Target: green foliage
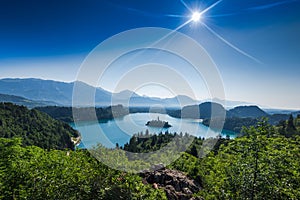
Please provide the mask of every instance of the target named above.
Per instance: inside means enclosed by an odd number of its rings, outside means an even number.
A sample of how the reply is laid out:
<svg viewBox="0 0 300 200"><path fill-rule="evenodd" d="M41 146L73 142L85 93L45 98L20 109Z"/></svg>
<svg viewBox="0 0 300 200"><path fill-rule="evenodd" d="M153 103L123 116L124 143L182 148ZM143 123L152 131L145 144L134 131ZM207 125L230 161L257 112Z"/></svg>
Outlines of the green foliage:
<svg viewBox="0 0 300 200"><path fill-rule="evenodd" d="M131 138L129 142L122 147L113 149L107 149L100 145L93 149L91 151L94 156L100 160L105 163L109 163L111 167L116 168L114 169L124 170L132 172L139 172L148 169L152 169L150 167L158 164L162 164L166 166L178 158L182 152L184 152L193 141L195 137L187 135L183 135L171 134L167 132L164 134L160 133L159 135L150 135L147 130L145 135L141 133L135 135Z"/></svg>
<svg viewBox="0 0 300 200"><path fill-rule="evenodd" d="M231 131L238 133L240 133L241 132L243 127L248 127L253 126L258 123L258 119L252 118L242 118L232 117L230 118L226 118L224 124L223 129ZM204 119L203 122L204 125L209 126L210 126L211 120L219 120L217 119Z"/></svg>
<svg viewBox="0 0 300 200"><path fill-rule="evenodd" d="M223 129L237 133L242 133L243 126L249 128L250 126L254 126L264 117L255 117L249 113L249 117L246 117L247 116L245 113L245 117L233 115L226 116L225 121L221 118L211 118L213 119L208 118L203 120L203 124L206 126L211 126L209 127L214 128L215 127L211 127L212 124L223 124ZM276 125L285 120L288 119L288 115L284 114L275 114L271 115L266 115L268 119L268 123L274 125Z"/></svg>
<svg viewBox="0 0 300 200"><path fill-rule="evenodd" d="M56 104L54 102L42 101L34 100L30 100L23 97L13 95L1 94L0 95L0 102L9 102L17 105L21 105L25 106L29 108L33 108L39 106L52 105Z"/></svg>
<svg viewBox="0 0 300 200"><path fill-rule="evenodd" d="M78 137L78 133L67 124L53 119L47 115L38 111L34 109L30 110L23 106L19 106L8 103L0 103L0 137L6 138L21 137L24 145L35 145L45 149L60 149L69 148L73 149L74 145L71 141L71 137Z"/></svg>
<svg viewBox="0 0 300 200"><path fill-rule="evenodd" d="M203 177L203 182L205 190L200 193L207 199L213 199L217 198L222 199L274 199L275 196L278 199L300 199L300 193L300 142L299 137L291 139L278 135L275 130L264 121L256 127L251 127L244 130L246 136L230 141L226 146L222 146L217 155L211 154L203 160L202 165L206 172Z"/></svg>
<svg viewBox="0 0 300 200"><path fill-rule="evenodd" d="M75 113L84 113L85 115L76 116L76 121L80 120L81 121L88 121L95 120L93 115L92 115L95 111L98 120L107 120L112 119L117 117L121 117L127 115L129 112L121 105L115 105L117 106L112 106L100 108L96 108L90 107L83 108L61 107L55 106L37 107L36 109L42 112L46 113L55 119L70 123L70 122L74 122L73 115Z"/></svg>
<svg viewBox="0 0 300 200"><path fill-rule="evenodd" d="M165 193L159 189L154 189L149 185L144 185L139 176L113 170L100 163L94 158L90 156L88 152L84 151L68 151L56 150L46 151L36 146L21 147L21 139L8 139L0 138L0 199L86 199L166 199Z"/></svg>
<svg viewBox="0 0 300 200"><path fill-rule="evenodd" d="M294 119L292 113L289 117L289 119L285 121L279 121L281 122L277 125L279 133L280 133L286 137L293 137L297 135L300 135L300 130L299 126L300 126L299 120L300 122L299 118ZM297 128L298 126L298 130Z"/></svg>
<svg viewBox="0 0 300 200"><path fill-rule="evenodd" d="M130 152L137 153L141 153L152 152L158 150L173 140L176 136L175 134L170 134L172 133L165 132L165 134L161 133L157 135L156 134L152 135L149 134L148 130L146 130L145 136L142 132L132 136L129 142L125 144L123 149Z"/></svg>
<svg viewBox="0 0 300 200"><path fill-rule="evenodd" d="M195 138L185 153L181 152L179 158L174 162L166 167L179 170L184 172L203 186L203 190L194 195L204 197L206 199L275 199L300 199L300 137L296 136L289 138L283 136L278 133L276 128L270 125L264 120L256 125L243 129L243 136L232 140L219 137L215 139L207 139ZM141 133L132 137L129 143L125 145L124 149L129 151L138 152L150 152L166 146L169 142L175 142L177 138L184 138L188 136L167 133L146 137ZM103 152L99 157L116 158L120 158L116 160L126 160L128 169L143 165L147 167L144 162L131 162L131 157L123 152L117 152L111 153ZM201 158L201 152L205 150L205 145L211 146L209 144L216 144L207 157ZM180 143L177 143L176 147L180 148ZM149 162L148 166L154 163ZM166 158L159 158L163 160Z"/></svg>
<svg viewBox="0 0 300 200"><path fill-rule="evenodd" d="M201 160L190 154L186 153L182 153L182 155L174 162L170 165L167 168L174 169L184 172L190 177L197 181L198 183L202 183L201 172Z"/></svg>
<svg viewBox="0 0 300 200"><path fill-rule="evenodd" d="M291 114L287 122L287 131L296 131L296 128L294 124L294 119L292 114Z"/></svg>
<svg viewBox="0 0 300 200"><path fill-rule="evenodd" d="M203 197L207 199L300 199L300 138L299 133L300 119L291 117L287 121L283 121L276 127L271 126L264 119L255 126L251 126L242 130L243 136L232 140L219 137L207 139L196 138L187 134L168 134L150 135L148 131L134 135L124 147L118 147L114 149L107 149L100 145L90 151L93 156L85 150L72 151L68 150L49 150L53 149L64 149L71 136L77 136L77 133L66 124L55 120L36 110L29 110L25 107L2 103L0 107L0 148L0 199L118 199L166 199L165 193L159 189L154 189L149 185L144 185L140 177L129 172L137 172L141 169L149 168L160 160L163 164L168 163L168 168L176 169L182 171L202 185L203 190L193 195ZM98 162L111 163L110 167ZM157 154L153 153L162 149L166 150ZM114 170L109 167L122 170L127 172ZM211 152L205 157L203 157L207 151ZM169 163L179 156L174 163ZM145 157L138 157L141 153ZM214 149L209 148L214 144Z"/></svg>
<svg viewBox="0 0 300 200"><path fill-rule="evenodd" d="M68 123L73 122L72 109L71 107L66 107L50 106L46 106L44 107L36 107L35 109L45 113L52 117L52 118L63 121Z"/></svg>

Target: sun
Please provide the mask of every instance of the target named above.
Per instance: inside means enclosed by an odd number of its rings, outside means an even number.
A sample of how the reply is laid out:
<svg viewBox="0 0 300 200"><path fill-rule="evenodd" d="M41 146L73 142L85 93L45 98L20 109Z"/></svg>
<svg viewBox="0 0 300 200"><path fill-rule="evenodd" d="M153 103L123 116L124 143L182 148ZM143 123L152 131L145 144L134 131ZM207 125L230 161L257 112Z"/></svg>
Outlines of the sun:
<svg viewBox="0 0 300 200"><path fill-rule="evenodd" d="M201 13L200 13L197 11L196 11L192 13L191 20L195 22L199 22L201 19Z"/></svg>

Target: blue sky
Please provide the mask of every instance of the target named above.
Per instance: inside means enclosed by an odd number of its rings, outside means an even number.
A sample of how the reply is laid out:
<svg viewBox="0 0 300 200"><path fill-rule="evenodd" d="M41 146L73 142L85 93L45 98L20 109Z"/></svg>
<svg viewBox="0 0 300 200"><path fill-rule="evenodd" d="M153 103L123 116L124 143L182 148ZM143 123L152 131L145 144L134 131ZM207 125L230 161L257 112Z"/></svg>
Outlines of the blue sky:
<svg viewBox="0 0 300 200"><path fill-rule="evenodd" d="M74 81L81 63L91 50L107 38L126 30L143 27L158 27L174 29L189 20L190 11L183 4L192 9L202 10L217 2L214 0L203 1L159 0L146 1L134 0L129 1L121 0L66 0L62 1L56 0L0 0L0 78L9 77L32 77L65 81ZM271 107L300 109L300 55L300 0L224 0L204 14L202 21L206 26L199 24L189 24L179 30L196 40L204 47L216 64L223 80L226 98L230 100L237 100L250 102ZM233 48L237 48L259 61L258 62L238 51ZM110 89L108 84L102 86L106 89ZM214 35L210 30L219 35Z"/></svg>

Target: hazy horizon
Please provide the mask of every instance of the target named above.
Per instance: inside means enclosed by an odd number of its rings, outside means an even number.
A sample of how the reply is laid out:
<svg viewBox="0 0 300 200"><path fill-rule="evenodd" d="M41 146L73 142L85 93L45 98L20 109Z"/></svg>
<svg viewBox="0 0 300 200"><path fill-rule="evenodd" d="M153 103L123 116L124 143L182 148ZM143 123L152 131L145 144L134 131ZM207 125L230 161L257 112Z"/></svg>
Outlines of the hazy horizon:
<svg viewBox="0 0 300 200"><path fill-rule="evenodd" d="M232 99L220 99L216 98L198 99L193 99L192 97L182 94L178 94L175 96L161 97L163 96L155 96L151 95L149 96L145 94L142 94L138 92L134 92L135 93L140 96L144 97L155 98L163 99L170 98L174 98L178 96L186 96L197 102L201 103L208 102L214 102L222 104L224 106L229 109L238 106L257 106L263 109L267 109L274 110L272 109L279 110L288 110L299 111L300 109L298 108L292 108L282 107L284 108L278 107L271 107L267 105L262 105L244 101L240 100ZM77 80L69 81L56 80L50 79L36 78L22 77L24 78L16 77L0 77L0 80L9 79L33 79L49 81L53 81L65 83L72 83ZM116 92L108 90L104 90L112 93L116 93ZM123 92L127 90L128 89L120 91L121 92ZM129 90L128 91L132 92L134 91ZM99 87L102 89L104 88ZM234 106L231 105L234 104ZM229 105L226 104L228 103Z"/></svg>

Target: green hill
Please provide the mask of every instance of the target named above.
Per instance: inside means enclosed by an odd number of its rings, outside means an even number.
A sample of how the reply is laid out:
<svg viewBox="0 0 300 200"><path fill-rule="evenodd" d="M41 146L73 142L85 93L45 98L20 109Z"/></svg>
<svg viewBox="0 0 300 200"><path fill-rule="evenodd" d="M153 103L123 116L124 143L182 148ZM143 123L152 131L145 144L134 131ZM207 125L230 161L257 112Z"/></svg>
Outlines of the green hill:
<svg viewBox="0 0 300 200"><path fill-rule="evenodd" d="M15 105L11 103L0 103L0 137L8 138L19 137L23 138L23 145L33 145L38 146L45 149L60 149L69 148L73 149L74 145L71 140L71 137L79 137L78 132L73 129L67 124L52 118L48 115L34 109L30 110L23 106Z"/></svg>
<svg viewBox="0 0 300 200"><path fill-rule="evenodd" d="M205 102L198 105L193 105L185 106L180 110L168 110L167 112L170 116L178 118L185 118L202 119L206 119L210 118L221 117L226 116L226 111L224 107L220 104L213 102Z"/></svg>
<svg viewBox="0 0 300 200"><path fill-rule="evenodd" d="M227 114L228 117L248 118L258 118L267 116L269 115L257 106L239 106L229 110Z"/></svg>
<svg viewBox="0 0 300 200"><path fill-rule="evenodd" d="M75 116L76 117L76 121L87 121L96 120L93 118L95 118L92 114L95 109L96 115L98 120L107 120L119 117L123 117L129 113L128 110L121 105L113 105L115 106L101 107L100 108L86 107L81 108L63 107L54 106L38 107L34 108L49 115L53 118L59 120L69 123L74 121L73 117ZM84 112L84 115L80 114ZM72 112L75 111L74 113Z"/></svg>
<svg viewBox="0 0 300 200"><path fill-rule="evenodd" d="M26 107L31 108L37 107L54 105L58 105L57 103L48 101L36 101L28 99L27 99L23 97L12 95L4 94L0 94L0 102L9 102L14 104L26 106Z"/></svg>

